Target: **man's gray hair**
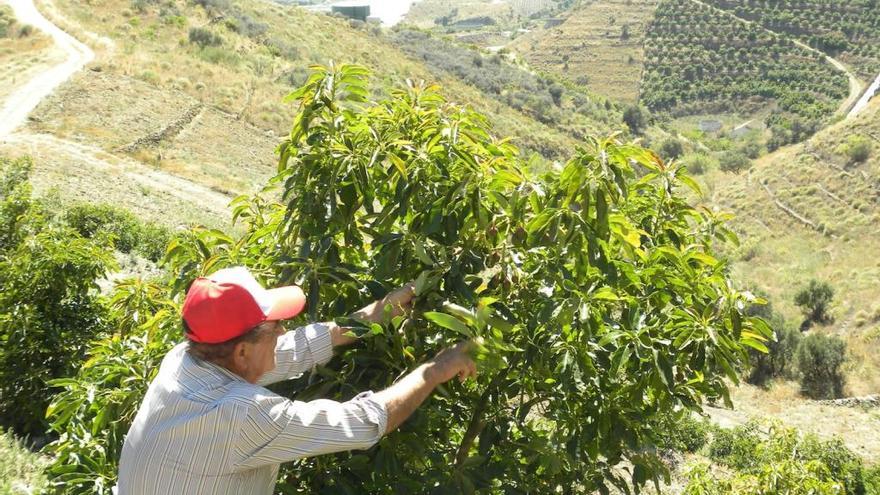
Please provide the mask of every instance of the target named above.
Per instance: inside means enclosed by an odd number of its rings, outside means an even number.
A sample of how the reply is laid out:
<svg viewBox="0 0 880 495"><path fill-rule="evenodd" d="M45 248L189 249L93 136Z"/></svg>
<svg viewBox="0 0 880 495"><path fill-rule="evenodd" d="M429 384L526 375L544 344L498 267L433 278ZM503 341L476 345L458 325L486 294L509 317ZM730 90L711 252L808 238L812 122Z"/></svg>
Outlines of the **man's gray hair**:
<svg viewBox="0 0 880 495"><path fill-rule="evenodd" d="M274 332L276 323L275 321L266 321L249 330L243 334L237 337L227 341L219 343L206 343L196 342L189 339L189 328L185 321L183 321L184 330L189 341L186 352L197 358L214 363L219 365L223 365L233 353L235 345L241 342L258 342L263 336Z"/></svg>

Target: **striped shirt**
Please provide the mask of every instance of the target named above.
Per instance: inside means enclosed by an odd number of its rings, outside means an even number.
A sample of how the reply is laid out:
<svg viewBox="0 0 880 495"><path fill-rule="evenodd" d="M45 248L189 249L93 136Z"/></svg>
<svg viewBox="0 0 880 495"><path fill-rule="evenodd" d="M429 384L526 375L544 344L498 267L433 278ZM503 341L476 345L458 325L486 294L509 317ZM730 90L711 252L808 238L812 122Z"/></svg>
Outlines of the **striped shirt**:
<svg viewBox="0 0 880 495"><path fill-rule="evenodd" d="M216 494L272 494L281 463L305 457L354 449L365 449L375 444L385 432L388 411L366 392L345 403L323 400L308 402L292 401L271 392L262 386L298 376L333 357L330 330L327 324L312 324L286 333L279 338L276 350L276 368L262 377L257 385L249 383L222 367L196 358L186 352L186 343L179 344L164 358L157 376L150 386L125 440L121 456L117 491L119 495Z"/></svg>

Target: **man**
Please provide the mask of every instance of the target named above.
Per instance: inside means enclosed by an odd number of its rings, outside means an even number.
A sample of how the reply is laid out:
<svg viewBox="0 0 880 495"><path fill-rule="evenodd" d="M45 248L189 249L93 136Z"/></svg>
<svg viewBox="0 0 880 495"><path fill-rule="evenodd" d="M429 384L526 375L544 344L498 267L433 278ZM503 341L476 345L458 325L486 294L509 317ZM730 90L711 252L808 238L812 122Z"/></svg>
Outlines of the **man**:
<svg viewBox="0 0 880 495"><path fill-rule="evenodd" d="M332 358L332 347L352 343L356 340L334 323L316 323L285 333L279 321L299 315L305 305L305 296L297 286L265 290L244 267L221 270L210 277L197 279L188 290L182 311L187 341L175 347L164 359L157 376L150 386L126 438L121 456L118 495L166 494L272 494L281 462L327 453L371 447L385 434L397 428L428 396L436 386L458 376L463 380L476 374L476 366L469 356L466 342L443 351L387 389L376 393L364 392L344 404L324 399L308 402L292 401L268 391L262 386L295 377ZM414 290L407 285L357 312L354 316L374 323L382 320L384 307L390 304L397 315L410 306Z"/></svg>

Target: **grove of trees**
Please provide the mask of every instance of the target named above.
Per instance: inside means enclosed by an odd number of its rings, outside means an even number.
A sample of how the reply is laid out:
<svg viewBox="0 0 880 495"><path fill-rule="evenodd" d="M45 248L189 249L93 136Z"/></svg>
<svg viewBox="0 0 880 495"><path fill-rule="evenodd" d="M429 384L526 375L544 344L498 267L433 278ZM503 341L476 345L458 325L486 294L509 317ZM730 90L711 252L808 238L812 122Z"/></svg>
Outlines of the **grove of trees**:
<svg viewBox="0 0 880 495"><path fill-rule="evenodd" d="M739 1L727 0L706 0L709 4L733 12L739 17L755 21L773 31L792 35L811 47L840 58L865 79L874 79L880 72L880 4L875 0L778 0L774 1L758 0Z"/></svg>
<svg viewBox="0 0 880 495"><path fill-rule="evenodd" d="M646 37L645 69L641 86L641 102L654 112L673 116L710 112L722 112L775 104L776 110L768 122L774 135L770 142L772 148L801 140L819 129L834 112L848 92L848 83L846 75L827 63L822 56L797 45L787 38L769 33L757 25L736 21L722 11L688 0L663 0L658 6Z"/></svg>

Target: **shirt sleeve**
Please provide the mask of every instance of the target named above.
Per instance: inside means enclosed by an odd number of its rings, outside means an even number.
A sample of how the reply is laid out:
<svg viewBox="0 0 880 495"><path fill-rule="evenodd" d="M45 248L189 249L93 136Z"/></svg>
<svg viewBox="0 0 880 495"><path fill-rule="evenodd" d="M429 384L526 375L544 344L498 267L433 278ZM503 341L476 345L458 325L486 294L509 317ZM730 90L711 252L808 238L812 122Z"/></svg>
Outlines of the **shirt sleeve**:
<svg viewBox="0 0 880 495"><path fill-rule="evenodd" d="M332 358L333 350L330 333L330 326L325 323L314 323L285 333L278 340L275 351L275 357L276 365L274 370L265 374L259 378L258 384L263 386L296 377L320 364L324 364Z"/></svg>
<svg viewBox="0 0 880 495"><path fill-rule="evenodd" d="M323 454L369 448L378 442L384 434L387 424L387 411L384 405L377 402L372 398L372 392L364 392L348 402L337 402L329 400L317 400L309 402L292 401L273 394L258 397L256 403L252 402L248 407L247 419L240 430L236 447L238 461L235 466L237 472Z"/></svg>

